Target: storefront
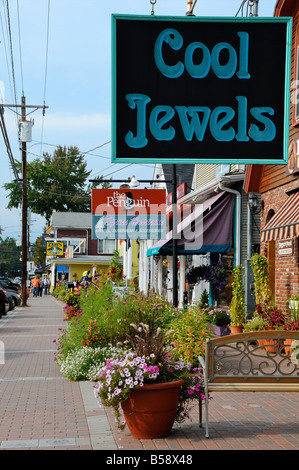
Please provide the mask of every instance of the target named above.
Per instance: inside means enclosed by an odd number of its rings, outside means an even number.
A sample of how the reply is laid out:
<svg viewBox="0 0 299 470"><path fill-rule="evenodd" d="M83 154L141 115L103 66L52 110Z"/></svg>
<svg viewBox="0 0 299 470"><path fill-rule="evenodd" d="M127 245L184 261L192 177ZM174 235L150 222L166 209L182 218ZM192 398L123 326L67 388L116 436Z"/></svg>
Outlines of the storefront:
<svg viewBox="0 0 299 470"><path fill-rule="evenodd" d="M223 255L232 252L235 244L234 238L235 216L235 195L229 192L222 191L216 192L213 190L208 198L202 203L194 205L194 210L177 225L177 250L178 258L177 263L178 275L179 305L181 305L187 300L189 301L194 300L194 286L191 285L186 278L186 274L195 263L209 264ZM171 302L172 294L172 279L174 266L172 257L173 243L173 231L170 231L164 240L159 240L147 249L147 256L153 258L154 261L148 262L154 271L157 282L157 290L167 297ZM205 288L209 289L209 285L202 285L197 291L197 299Z"/></svg>

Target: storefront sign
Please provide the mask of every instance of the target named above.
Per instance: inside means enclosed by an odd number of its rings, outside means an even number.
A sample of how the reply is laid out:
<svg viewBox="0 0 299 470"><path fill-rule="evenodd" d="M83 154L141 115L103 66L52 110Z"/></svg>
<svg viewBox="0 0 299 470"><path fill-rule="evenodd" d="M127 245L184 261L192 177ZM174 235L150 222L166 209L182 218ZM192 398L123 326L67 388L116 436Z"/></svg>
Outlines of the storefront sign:
<svg viewBox="0 0 299 470"><path fill-rule="evenodd" d="M293 255L293 240L291 239L287 239L285 240L280 240L278 243L278 255L281 256L288 256Z"/></svg>
<svg viewBox="0 0 299 470"><path fill-rule="evenodd" d="M159 239L165 237L166 233L166 194L164 189L93 189L91 201L92 223L92 239Z"/></svg>
<svg viewBox="0 0 299 470"><path fill-rule="evenodd" d="M184 196L186 192L186 183L182 183L181 185L177 187L177 200ZM166 204L168 205L172 204L172 192L166 196Z"/></svg>
<svg viewBox="0 0 299 470"><path fill-rule="evenodd" d="M281 164L286 163L288 158L288 145L290 86L290 70L292 19L280 17L255 18L152 17L112 15L113 49L112 162L196 163Z"/></svg>
<svg viewBox="0 0 299 470"><path fill-rule="evenodd" d="M64 247L63 242L54 242L46 241L46 255L49 256L62 256L63 254L63 249Z"/></svg>

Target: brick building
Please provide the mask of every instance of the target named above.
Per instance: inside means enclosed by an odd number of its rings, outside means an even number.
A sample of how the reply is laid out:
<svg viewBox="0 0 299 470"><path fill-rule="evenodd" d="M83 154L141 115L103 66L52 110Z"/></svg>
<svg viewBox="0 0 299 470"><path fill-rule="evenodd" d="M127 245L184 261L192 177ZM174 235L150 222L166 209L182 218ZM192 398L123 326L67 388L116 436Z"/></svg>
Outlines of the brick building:
<svg viewBox="0 0 299 470"><path fill-rule="evenodd" d="M298 240L299 234L299 5L298 0L278 0L275 9L275 16L293 16L292 52L291 63L291 96L289 134L289 160L288 165L248 165L244 188L247 193L260 193L261 207L261 239L260 252L267 257L269 262L271 286L275 295L276 305L283 310L287 307L287 299L292 295L299 295L299 244Z"/></svg>

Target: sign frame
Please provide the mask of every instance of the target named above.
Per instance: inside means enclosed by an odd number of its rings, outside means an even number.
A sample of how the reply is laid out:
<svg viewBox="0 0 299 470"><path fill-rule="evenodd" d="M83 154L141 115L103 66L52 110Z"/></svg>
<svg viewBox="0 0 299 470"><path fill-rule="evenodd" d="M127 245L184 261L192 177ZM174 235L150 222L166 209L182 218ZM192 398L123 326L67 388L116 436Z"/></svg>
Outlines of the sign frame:
<svg viewBox="0 0 299 470"><path fill-rule="evenodd" d="M236 164L286 164L288 160L289 130L290 94L291 58L292 36L292 17L203 17L189 16L185 17L155 16L124 15L120 14L113 14L111 18L112 42L112 91L111 148L111 163L159 163L170 164L187 163L191 164L202 163L206 164L213 163L221 164L225 163ZM219 24L237 23L241 25L254 24L285 24L286 28L285 47L284 79L283 114L283 124L279 128L281 143L279 151L279 158L272 158L268 157L264 158L238 156L231 157L215 156L211 157L195 156L196 157L173 156L165 158L158 154L147 156L143 154L142 148L139 149L138 155L119 156L118 145L119 140L117 126L117 23L123 20L129 20L141 22L145 21L152 22L169 22L174 28L177 22L196 23L200 26L201 23L214 23ZM141 92L137 90L131 90L130 93L135 92Z"/></svg>
<svg viewBox="0 0 299 470"><path fill-rule="evenodd" d="M146 189L124 188L93 188L91 191L91 239L95 240L116 239L120 240L125 239L127 240L154 239L164 238L166 234L166 226L167 222L166 211L166 189Z"/></svg>

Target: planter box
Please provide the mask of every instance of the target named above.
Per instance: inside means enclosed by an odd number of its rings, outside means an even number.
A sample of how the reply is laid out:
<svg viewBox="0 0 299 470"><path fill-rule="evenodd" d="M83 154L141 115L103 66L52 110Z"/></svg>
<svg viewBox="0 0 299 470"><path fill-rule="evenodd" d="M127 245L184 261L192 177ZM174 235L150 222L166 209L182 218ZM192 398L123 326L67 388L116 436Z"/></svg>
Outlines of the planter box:
<svg viewBox="0 0 299 470"><path fill-rule="evenodd" d="M213 325L214 329L216 335L221 336L225 336L230 334L230 330L229 326L221 326Z"/></svg>

